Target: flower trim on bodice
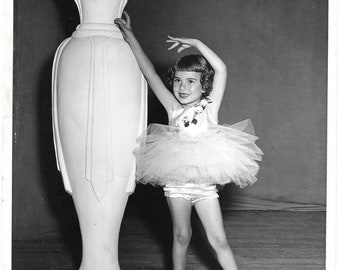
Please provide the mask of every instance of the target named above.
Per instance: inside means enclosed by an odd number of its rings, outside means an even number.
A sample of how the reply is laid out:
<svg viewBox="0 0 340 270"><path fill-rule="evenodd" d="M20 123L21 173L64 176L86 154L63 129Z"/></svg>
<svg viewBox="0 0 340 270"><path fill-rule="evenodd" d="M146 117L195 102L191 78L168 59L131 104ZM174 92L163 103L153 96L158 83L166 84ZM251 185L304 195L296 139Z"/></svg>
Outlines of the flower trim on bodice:
<svg viewBox="0 0 340 270"><path fill-rule="evenodd" d="M182 128L186 128L193 124L196 125L198 124L197 116L203 112L206 108L209 103L213 103L210 97L203 97L200 102L190 107L176 120L175 125L177 127Z"/></svg>

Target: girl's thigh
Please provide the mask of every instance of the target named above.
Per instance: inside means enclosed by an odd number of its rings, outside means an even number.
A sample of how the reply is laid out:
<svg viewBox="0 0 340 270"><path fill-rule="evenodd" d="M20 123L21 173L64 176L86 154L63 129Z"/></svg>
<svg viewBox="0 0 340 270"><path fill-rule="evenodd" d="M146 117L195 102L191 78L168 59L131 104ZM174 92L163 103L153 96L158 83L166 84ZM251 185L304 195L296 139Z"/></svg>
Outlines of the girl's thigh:
<svg viewBox="0 0 340 270"><path fill-rule="evenodd" d="M191 221L190 223L191 217L191 211L192 207L191 202L185 199L181 198L169 198L168 196L167 200L171 215L174 229L186 228L190 228L191 226Z"/></svg>
<svg viewBox="0 0 340 270"><path fill-rule="evenodd" d="M225 233L222 214L219 202L220 201L216 198L212 199L210 199L202 200L196 203L195 206L196 211L204 227L208 237L225 237Z"/></svg>

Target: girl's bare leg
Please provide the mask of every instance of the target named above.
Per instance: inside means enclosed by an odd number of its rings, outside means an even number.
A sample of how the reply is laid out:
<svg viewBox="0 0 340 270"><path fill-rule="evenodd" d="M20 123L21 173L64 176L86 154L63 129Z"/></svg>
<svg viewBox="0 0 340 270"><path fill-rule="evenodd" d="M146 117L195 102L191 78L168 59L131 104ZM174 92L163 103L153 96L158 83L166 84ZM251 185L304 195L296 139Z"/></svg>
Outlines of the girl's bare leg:
<svg viewBox="0 0 340 270"><path fill-rule="evenodd" d="M191 203L185 199L179 198L167 198L168 203L172 219L173 225L173 249L172 253L173 261L173 270L184 270L186 265L187 254L187 250L190 242L192 232L191 227Z"/></svg>
<svg viewBox="0 0 340 270"><path fill-rule="evenodd" d="M216 252L218 261L224 270L237 270L237 266L231 249L228 243L226 235L223 224L223 220L219 202L217 198L215 199L210 199L199 201L195 206L198 215L202 223L207 235L208 240L211 245Z"/></svg>

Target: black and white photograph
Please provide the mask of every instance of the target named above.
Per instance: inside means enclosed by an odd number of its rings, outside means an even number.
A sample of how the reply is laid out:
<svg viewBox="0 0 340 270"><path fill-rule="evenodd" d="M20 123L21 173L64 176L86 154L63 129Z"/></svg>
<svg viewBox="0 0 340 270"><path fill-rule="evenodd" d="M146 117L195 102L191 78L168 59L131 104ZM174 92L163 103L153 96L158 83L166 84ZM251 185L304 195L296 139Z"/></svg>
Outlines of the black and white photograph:
<svg viewBox="0 0 340 270"><path fill-rule="evenodd" d="M340 6L336 0L41 0L5 0L2 4L2 29L1 152L1 249L0 264L2 270L136 270L141 269L190 270L298 270L340 270L338 220L340 215L337 200L339 137L337 124L339 60L337 44L340 40L338 21Z"/></svg>

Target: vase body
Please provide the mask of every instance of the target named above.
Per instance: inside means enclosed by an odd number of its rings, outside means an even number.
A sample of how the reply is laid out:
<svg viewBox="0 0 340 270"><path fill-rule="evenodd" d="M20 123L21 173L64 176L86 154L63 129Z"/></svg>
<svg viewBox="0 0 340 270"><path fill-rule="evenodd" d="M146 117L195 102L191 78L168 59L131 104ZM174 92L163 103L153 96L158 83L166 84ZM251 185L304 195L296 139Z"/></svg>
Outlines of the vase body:
<svg viewBox="0 0 340 270"><path fill-rule="evenodd" d="M126 0L76 0L80 15L80 24L70 38L66 39L59 47L54 58L52 89L53 95L53 126L55 147L58 167L62 175L66 191L72 194L80 224L83 242L83 256L82 269L106 269L104 265L96 265L86 262L96 261L95 254L95 248L86 245L98 244L97 250L100 252L101 238L105 245L111 247L110 254L117 254L118 234L128 195L134 191L135 185L135 160L133 151L136 146L136 140L146 127L146 82L128 45L124 40L118 28L114 25L113 20L121 16ZM111 231L115 231L115 235L109 235ZM97 227L90 228L95 222ZM105 258L99 259L105 262ZM108 235L104 234L107 229Z"/></svg>
<svg viewBox="0 0 340 270"><path fill-rule="evenodd" d="M105 194L108 184L113 181L126 181L126 192L131 193L134 189L134 174L135 166L133 154L133 150L136 144L136 139L146 126L146 84L135 59L128 45L123 39L119 30L113 23L113 19L120 16L126 2L117 0L87 1L77 1L82 22L72 36L61 44L56 54L53 75L53 107L54 134L58 164L62 174L66 190L72 194L73 178L86 180L90 182L98 199L102 198ZM92 6L96 6L94 18L90 17ZM111 14L111 23L106 18L106 14ZM98 23L92 20L102 18ZM88 16L83 18L85 12ZM101 9L103 14L99 16Z"/></svg>

